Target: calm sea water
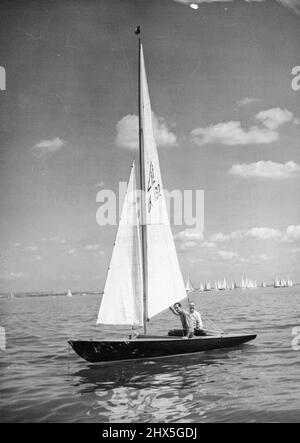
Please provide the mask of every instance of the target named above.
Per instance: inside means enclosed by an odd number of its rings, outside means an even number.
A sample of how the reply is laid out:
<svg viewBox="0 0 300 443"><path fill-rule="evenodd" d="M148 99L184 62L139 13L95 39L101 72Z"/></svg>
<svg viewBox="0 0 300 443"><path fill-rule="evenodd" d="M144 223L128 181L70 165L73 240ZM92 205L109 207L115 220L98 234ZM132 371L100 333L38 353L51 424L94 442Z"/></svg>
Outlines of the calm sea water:
<svg viewBox="0 0 300 443"><path fill-rule="evenodd" d="M232 332L256 332L260 335L254 343L230 350L221 350L184 357L176 357L158 361L138 362L106 366L92 365L77 357L67 344L67 338L99 338L126 335L128 331L119 331L94 327L100 299L97 295L77 296L70 298L56 296L0 300L0 325L6 329L8 350L0 352L0 422L178 422L185 423L218 422L300 422L300 351L293 351L291 344L293 327L300 326L299 298L300 286L292 289L276 290L271 288L248 292L237 291L192 296L205 317ZM176 317L168 312L156 319L151 326L151 332L161 333L178 325Z"/></svg>

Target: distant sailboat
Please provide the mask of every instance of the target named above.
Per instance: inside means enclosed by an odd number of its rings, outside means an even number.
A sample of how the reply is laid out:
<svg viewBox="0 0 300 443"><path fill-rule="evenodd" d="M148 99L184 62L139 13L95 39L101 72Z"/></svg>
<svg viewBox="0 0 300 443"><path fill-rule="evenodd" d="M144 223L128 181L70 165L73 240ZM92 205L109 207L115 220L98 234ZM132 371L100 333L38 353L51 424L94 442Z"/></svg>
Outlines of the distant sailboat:
<svg viewBox="0 0 300 443"><path fill-rule="evenodd" d="M153 358L194 353L238 345L255 339L257 335L218 335L206 337L197 337L187 340L180 337L150 336L146 333L149 320L173 304L187 297L171 230L164 196L157 150L152 125L152 115L141 40L139 39L139 161L139 172L142 194L139 200L134 164L132 168L127 191L99 312L97 324L137 326L143 326L145 335L138 335L136 338L86 341L70 340L69 343L78 355L90 362L109 362L121 360ZM210 281L205 287L206 291L211 290ZM136 28L136 34L140 34L140 28Z"/></svg>
<svg viewBox="0 0 300 443"><path fill-rule="evenodd" d="M274 283L274 288L281 288L281 284L278 278L277 277Z"/></svg>
<svg viewBox="0 0 300 443"><path fill-rule="evenodd" d="M209 282L205 285L204 290L206 292L208 292L212 290L212 287L211 282Z"/></svg>
<svg viewBox="0 0 300 443"><path fill-rule="evenodd" d="M14 299L15 297L15 296L14 292L11 292L10 295L10 299Z"/></svg>
<svg viewBox="0 0 300 443"><path fill-rule="evenodd" d="M293 281L288 277L287 279L282 279L280 281L277 277L274 284L274 288L278 288L276 289L283 288L288 288L293 287Z"/></svg>
<svg viewBox="0 0 300 443"><path fill-rule="evenodd" d="M73 296L71 290L69 289L67 293L67 297L72 297Z"/></svg>
<svg viewBox="0 0 300 443"><path fill-rule="evenodd" d="M195 290L193 285L191 281L190 275L188 275L188 278L186 284L186 292L194 292Z"/></svg>
<svg viewBox="0 0 300 443"><path fill-rule="evenodd" d="M218 280L215 284L215 289L218 291L222 291L226 289L227 285L227 283L225 279L225 284L224 286L224 281L220 281Z"/></svg>
<svg viewBox="0 0 300 443"><path fill-rule="evenodd" d="M204 290L204 286L202 282L201 282L199 290L201 292L205 291Z"/></svg>
<svg viewBox="0 0 300 443"><path fill-rule="evenodd" d="M244 277L242 277L241 288L243 290L247 289L246 283L244 279Z"/></svg>

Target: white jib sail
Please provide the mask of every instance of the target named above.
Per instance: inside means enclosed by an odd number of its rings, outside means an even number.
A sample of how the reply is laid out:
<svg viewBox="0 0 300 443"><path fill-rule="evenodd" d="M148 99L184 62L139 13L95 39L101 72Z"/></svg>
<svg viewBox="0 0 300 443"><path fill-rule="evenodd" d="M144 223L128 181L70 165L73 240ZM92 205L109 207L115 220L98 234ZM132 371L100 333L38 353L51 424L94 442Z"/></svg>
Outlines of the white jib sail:
<svg viewBox="0 0 300 443"><path fill-rule="evenodd" d="M132 325L143 326L142 278L140 230L139 216L135 169L133 164L118 230L105 286L102 300L98 317L97 324Z"/></svg>
<svg viewBox="0 0 300 443"><path fill-rule="evenodd" d="M171 229L164 195L158 156L157 149L154 137L152 123L152 113L147 82L143 52L141 47L141 108L142 130L144 153L144 162L146 189L146 205L145 212L147 228L147 249L148 279L147 283L148 307L148 317L150 318L166 309L170 305L185 298L186 294L184 283L178 260L174 241Z"/></svg>

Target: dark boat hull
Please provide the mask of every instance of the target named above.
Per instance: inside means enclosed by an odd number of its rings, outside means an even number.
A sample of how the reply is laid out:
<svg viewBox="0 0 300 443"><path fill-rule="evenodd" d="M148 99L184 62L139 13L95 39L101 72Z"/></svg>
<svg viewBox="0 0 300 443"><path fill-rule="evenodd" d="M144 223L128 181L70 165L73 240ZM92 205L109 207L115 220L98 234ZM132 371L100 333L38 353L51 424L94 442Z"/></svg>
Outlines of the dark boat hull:
<svg viewBox="0 0 300 443"><path fill-rule="evenodd" d="M130 340L115 341L111 340L95 341L74 341L70 340L69 343L76 353L81 357L91 363L108 362L145 359L162 358L179 355L190 354L218 349L234 347L251 341L256 339L256 335L244 335L240 336L234 335L224 335L222 336L199 337L191 339L162 337L156 338L146 338Z"/></svg>

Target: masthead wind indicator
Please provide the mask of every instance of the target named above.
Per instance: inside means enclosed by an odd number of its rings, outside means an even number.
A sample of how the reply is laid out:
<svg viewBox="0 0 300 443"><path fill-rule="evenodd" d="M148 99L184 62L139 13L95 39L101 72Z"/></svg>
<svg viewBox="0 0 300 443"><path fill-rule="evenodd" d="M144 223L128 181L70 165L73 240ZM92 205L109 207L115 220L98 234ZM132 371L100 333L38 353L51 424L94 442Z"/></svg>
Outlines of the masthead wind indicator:
<svg viewBox="0 0 300 443"><path fill-rule="evenodd" d="M135 29L135 34L137 35L141 34L141 30L140 26L137 26Z"/></svg>

